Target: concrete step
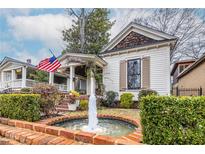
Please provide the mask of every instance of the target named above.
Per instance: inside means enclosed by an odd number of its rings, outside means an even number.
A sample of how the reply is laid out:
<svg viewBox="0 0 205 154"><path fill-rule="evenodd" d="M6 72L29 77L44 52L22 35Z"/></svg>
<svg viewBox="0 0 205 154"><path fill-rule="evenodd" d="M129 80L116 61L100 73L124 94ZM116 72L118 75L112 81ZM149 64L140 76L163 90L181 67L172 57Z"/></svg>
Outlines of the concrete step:
<svg viewBox="0 0 205 154"><path fill-rule="evenodd" d="M60 112L65 112L69 111L68 108L63 108L57 107L56 110Z"/></svg>
<svg viewBox="0 0 205 154"><path fill-rule="evenodd" d="M56 105L56 108L68 108L68 105L64 105L60 104L61 105Z"/></svg>

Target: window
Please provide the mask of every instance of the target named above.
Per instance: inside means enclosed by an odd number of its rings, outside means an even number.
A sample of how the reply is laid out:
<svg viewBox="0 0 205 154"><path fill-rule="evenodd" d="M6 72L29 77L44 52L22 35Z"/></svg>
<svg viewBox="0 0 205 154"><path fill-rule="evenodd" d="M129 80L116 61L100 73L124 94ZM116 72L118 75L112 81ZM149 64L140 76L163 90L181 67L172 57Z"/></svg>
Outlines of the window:
<svg viewBox="0 0 205 154"><path fill-rule="evenodd" d="M141 60L139 59L132 59L134 60L129 60L127 64L127 85L128 89L139 89L141 86Z"/></svg>
<svg viewBox="0 0 205 154"><path fill-rule="evenodd" d="M17 69L15 70L16 78L17 79L22 79L22 69Z"/></svg>

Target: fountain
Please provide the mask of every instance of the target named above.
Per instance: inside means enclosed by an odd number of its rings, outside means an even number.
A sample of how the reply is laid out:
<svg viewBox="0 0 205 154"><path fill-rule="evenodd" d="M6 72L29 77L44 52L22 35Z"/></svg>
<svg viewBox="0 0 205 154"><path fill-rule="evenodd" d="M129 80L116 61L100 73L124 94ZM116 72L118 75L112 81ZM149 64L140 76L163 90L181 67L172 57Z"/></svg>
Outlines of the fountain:
<svg viewBox="0 0 205 154"><path fill-rule="evenodd" d="M92 74L90 82L91 88L91 93L89 98L88 111L88 119L86 118L75 119L66 121L58 122L53 125L58 126L66 128L73 130L80 130L89 132L93 132L97 134L103 135L116 136L123 136L131 132L134 132L136 128L136 126L132 124L125 121L109 118L102 118L102 117L98 119L97 116L96 98L95 93L95 80L93 76Z"/></svg>
<svg viewBox="0 0 205 154"><path fill-rule="evenodd" d="M90 131L95 131L97 128L98 121L97 114L96 102L96 98L95 95L92 94L89 99L89 103L88 107L89 105L88 114L88 125L87 130Z"/></svg>
<svg viewBox="0 0 205 154"><path fill-rule="evenodd" d="M89 98L88 111L88 126L84 126L86 127L84 128L86 131L93 132L99 131L99 129L97 125L98 124L97 111L96 103L95 88L95 80L93 76L93 72L91 72L91 94Z"/></svg>

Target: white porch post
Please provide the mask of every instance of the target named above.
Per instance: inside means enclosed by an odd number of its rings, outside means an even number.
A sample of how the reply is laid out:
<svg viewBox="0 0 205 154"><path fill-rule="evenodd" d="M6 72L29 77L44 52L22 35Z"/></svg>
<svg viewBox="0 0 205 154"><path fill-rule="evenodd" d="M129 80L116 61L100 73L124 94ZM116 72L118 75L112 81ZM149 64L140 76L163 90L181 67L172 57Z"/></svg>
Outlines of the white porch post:
<svg viewBox="0 0 205 154"><path fill-rule="evenodd" d="M1 75L1 80L0 89L3 89L4 87L4 82L3 84L4 80L4 72L2 70Z"/></svg>
<svg viewBox="0 0 205 154"><path fill-rule="evenodd" d="M70 67L70 90L74 90L74 81L73 81L75 70L75 68L72 64Z"/></svg>
<svg viewBox="0 0 205 154"><path fill-rule="evenodd" d="M95 80L93 72L91 74L90 82L90 86L91 90L90 91L90 95L95 95Z"/></svg>
<svg viewBox="0 0 205 154"><path fill-rule="evenodd" d="M27 71L26 73L26 67L24 67L26 66L22 67L22 88L26 87L26 75Z"/></svg>
<svg viewBox="0 0 205 154"><path fill-rule="evenodd" d="M87 76L86 83L86 94L89 95L90 95L90 80L89 76Z"/></svg>
<svg viewBox="0 0 205 154"><path fill-rule="evenodd" d="M12 70L11 75L12 85L12 89L14 86L15 74L15 70L13 68Z"/></svg>
<svg viewBox="0 0 205 154"><path fill-rule="evenodd" d="M4 71L2 71L1 74L1 81L3 84L4 80Z"/></svg>
<svg viewBox="0 0 205 154"><path fill-rule="evenodd" d="M67 79L67 91L71 90L69 88L70 86L69 85L70 81L68 76Z"/></svg>
<svg viewBox="0 0 205 154"><path fill-rule="evenodd" d="M52 85L54 84L54 72L49 72L49 84Z"/></svg>

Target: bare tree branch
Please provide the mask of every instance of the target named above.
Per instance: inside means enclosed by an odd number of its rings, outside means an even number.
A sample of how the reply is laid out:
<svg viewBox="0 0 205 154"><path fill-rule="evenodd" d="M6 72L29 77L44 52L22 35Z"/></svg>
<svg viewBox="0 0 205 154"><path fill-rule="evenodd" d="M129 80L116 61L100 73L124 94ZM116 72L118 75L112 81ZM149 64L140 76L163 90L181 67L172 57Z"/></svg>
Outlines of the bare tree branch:
<svg viewBox="0 0 205 154"><path fill-rule="evenodd" d="M149 26L156 29L167 33L178 37L179 38L174 50L172 51L170 55L171 61L173 64L176 60L183 59L189 57L195 58L199 58L201 55L205 50L205 48L203 44L205 41L205 9L155 9L153 13L150 16L146 17L136 18L136 20L135 21L140 23L141 24Z"/></svg>

